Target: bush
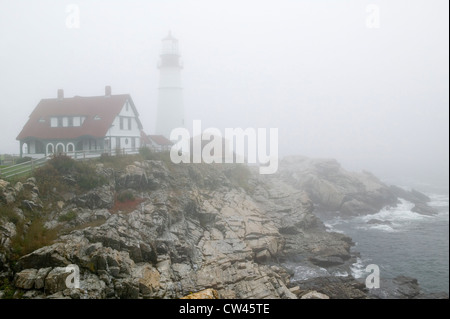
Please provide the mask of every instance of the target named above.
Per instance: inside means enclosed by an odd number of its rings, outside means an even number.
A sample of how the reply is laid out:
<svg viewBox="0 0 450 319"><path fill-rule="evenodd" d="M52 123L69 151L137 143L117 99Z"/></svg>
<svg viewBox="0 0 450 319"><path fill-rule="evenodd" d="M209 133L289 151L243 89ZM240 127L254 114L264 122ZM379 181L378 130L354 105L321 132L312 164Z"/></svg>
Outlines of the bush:
<svg viewBox="0 0 450 319"><path fill-rule="evenodd" d="M55 168L60 174L66 174L74 170L78 163L70 157L65 155L55 155L50 161L49 159L49 164Z"/></svg>
<svg viewBox="0 0 450 319"><path fill-rule="evenodd" d="M20 257L27 254L32 252L37 249L52 244L57 237L58 233L57 229L48 229L44 226L44 222L38 218L33 220L30 225L26 231L24 226L21 222L16 226L17 233L12 239L11 247L16 257Z"/></svg>
<svg viewBox="0 0 450 319"><path fill-rule="evenodd" d="M58 217L58 221L60 222L66 222L74 220L77 216L77 213L74 211L70 211L63 215L61 215Z"/></svg>
<svg viewBox="0 0 450 319"><path fill-rule="evenodd" d="M87 191L97 187L103 185L107 182L105 177L97 174L97 173L91 162L76 161L65 155L60 155L53 158L44 166L37 169L34 174L40 191L42 195L47 197L55 195L54 188L58 193L62 193L70 191ZM73 183L76 187L74 188Z"/></svg>
<svg viewBox="0 0 450 319"><path fill-rule="evenodd" d="M243 188L246 192L250 192L250 194L253 190L250 186L248 182L251 176L251 173L248 167L242 164L236 164L235 166L225 172L225 174L233 184L234 186Z"/></svg>
<svg viewBox="0 0 450 319"><path fill-rule="evenodd" d="M170 155L170 151L154 151L147 147L143 147L139 149L139 151L140 155L146 160L155 160L162 161L166 163L171 162Z"/></svg>
<svg viewBox="0 0 450 319"><path fill-rule="evenodd" d="M12 299L14 295L15 291L14 287L13 286L10 282L8 278L4 278L3 280L0 280L0 291L3 291L4 294L3 299Z"/></svg>
<svg viewBox="0 0 450 319"><path fill-rule="evenodd" d="M132 192L128 190L127 190L120 193L119 194L117 198L120 202L132 201L136 199L135 198Z"/></svg>
<svg viewBox="0 0 450 319"><path fill-rule="evenodd" d="M139 149L139 154L145 159L149 158L151 155L152 151L148 147L144 146Z"/></svg>
<svg viewBox="0 0 450 319"><path fill-rule="evenodd" d="M16 225L19 222L20 218L18 214L16 213L15 208L14 206L10 205L6 205L4 206L0 206L0 218L3 217L9 222L11 222Z"/></svg>

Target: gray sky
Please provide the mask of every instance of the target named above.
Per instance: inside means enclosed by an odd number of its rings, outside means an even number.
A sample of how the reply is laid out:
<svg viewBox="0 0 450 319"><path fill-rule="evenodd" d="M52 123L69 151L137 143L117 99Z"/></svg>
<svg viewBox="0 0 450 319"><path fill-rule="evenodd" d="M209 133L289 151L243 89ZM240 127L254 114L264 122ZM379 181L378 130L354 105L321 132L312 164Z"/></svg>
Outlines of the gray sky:
<svg viewBox="0 0 450 319"><path fill-rule="evenodd" d="M449 41L449 2L445 0L342 0L214 1L208 0L122 1L24 1L0 0L0 77L1 117L0 153L19 153L19 144L15 139L33 109L42 98L56 97L56 90L63 87L66 97L103 95L105 85L111 85L113 94L130 93L140 113L145 130L151 134L155 127L158 73L156 66L162 39L170 30L179 40L185 68L182 73L185 111L188 124L194 119L202 120L203 127L279 127L280 155L299 154L315 157L334 157L349 169L366 169L384 178L407 178L425 180L441 179L448 184L449 150ZM80 11L80 28L67 28L68 4L76 4ZM375 11L366 11L372 3L379 9L379 28L368 28L367 21Z"/></svg>

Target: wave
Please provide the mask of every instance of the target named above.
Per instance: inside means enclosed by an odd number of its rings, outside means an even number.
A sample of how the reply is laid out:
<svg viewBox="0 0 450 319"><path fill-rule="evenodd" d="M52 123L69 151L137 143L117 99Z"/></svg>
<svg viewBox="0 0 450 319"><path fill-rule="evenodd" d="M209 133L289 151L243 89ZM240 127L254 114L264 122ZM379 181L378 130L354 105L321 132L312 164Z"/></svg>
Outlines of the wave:
<svg viewBox="0 0 450 319"><path fill-rule="evenodd" d="M308 266L299 264L291 265L287 265L286 263L285 267L290 269L293 270L294 274L292 277L293 280L298 281L307 280L312 278L325 276L329 276L330 274L325 268L315 267Z"/></svg>
<svg viewBox="0 0 450 319"><path fill-rule="evenodd" d="M432 194L427 195L430 197L430 201L428 204L429 206L436 207L447 207L448 209L449 203L449 195L444 195Z"/></svg>
<svg viewBox="0 0 450 319"><path fill-rule="evenodd" d="M366 267L363 262L361 258L358 257L356 262L351 265L353 266L350 266L350 269L352 273L352 276L357 279L360 278L365 277L366 273L365 269Z"/></svg>

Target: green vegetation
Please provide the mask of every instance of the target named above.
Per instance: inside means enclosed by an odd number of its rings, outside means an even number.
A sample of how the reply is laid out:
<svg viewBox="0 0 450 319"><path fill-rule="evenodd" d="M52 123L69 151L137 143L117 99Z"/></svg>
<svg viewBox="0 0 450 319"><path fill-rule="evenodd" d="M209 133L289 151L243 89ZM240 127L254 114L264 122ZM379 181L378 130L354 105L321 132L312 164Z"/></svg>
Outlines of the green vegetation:
<svg viewBox="0 0 450 319"><path fill-rule="evenodd" d="M253 189L249 184L249 180L252 174L251 173L248 167L242 164L233 164L233 167L225 171L225 175L227 176L234 186L243 188L247 193L252 193Z"/></svg>
<svg viewBox="0 0 450 319"><path fill-rule="evenodd" d="M15 292L15 288L13 286L10 282L8 278L4 278L3 280L0 280L0 291L2 291L4 292L3 299L12 299L13 297Z"/></svg>
<svg viewBox="0 0 450 319"><path fill-rule="evenodd" d="M70 211L63 215L61 215L58 217L58 221L61 222L68 222L73 220L77 217L77 213L76 212L71 210L72 211Z"/></svg>
<svg viewBox="0 0 450 319"><path fill-rule="evenodd" d="M16 211L14 206L10 204L6 204L8 205L0 206L0 218L2 217L6 219L7 221L12 223L16 225L19 222L20 218Z"/></svg>
<svg viewBox="0 0 450 319"><path fill-rule="evenodd" d="M118 193L117 200L121 202L131 201L135 200L135 198L132 192L128 190Z"/></svg>
<svg viewBox="0 0 450 319"><path fill-rule="evenodd" d="M139 154L141 155L143 159L148 160L154 160L161 161L167 163L172 163L171 159L170 158L170 151L164 151L156 152L147 147L141 147L139 150Z"/></svg>
<svg viewBox="0 0 450 319"><path fill-rule="evenodd" d="M76 161L69 157L64 155L56 156L50 160L43 166L37 169L34 173L41 195L48 199L64 192L73 191L77 192L86 191L105 184L106 183L106 179L96 173L93 162L89 161Z"/></svg>
<svg viewBox="0 0 450 319"><path fill-rule="evenodd" d="M13 254L13 259L18 259L18 258L44 246L50 245L57 237L58 233L58 229L47 229L44 225L42 218L37 218L33 219L28 227L24 222L19 222L16 226L17 234L12 238L11 243L12 250Z"/></svg>

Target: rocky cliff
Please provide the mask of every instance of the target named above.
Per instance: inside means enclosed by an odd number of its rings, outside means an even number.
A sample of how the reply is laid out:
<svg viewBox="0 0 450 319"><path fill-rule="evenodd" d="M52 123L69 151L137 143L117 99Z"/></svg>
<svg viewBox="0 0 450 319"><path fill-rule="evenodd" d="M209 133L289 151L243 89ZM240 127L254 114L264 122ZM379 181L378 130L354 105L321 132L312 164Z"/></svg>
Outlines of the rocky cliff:
<svg viewBox="0 0 450 319"><path fill-rule="evenodd" d="M0 278L4 282L2 294L25 298L179 298L211 287L222 298L298 298L302 296L316 296L318 287L303 288L291 280L292 273L284 266L286 262L302 261L312 267L325 268L341 267L347 269L355 259L350 250L353 241L342 234L327 232L323 224L314 214L314 206L350 214L369 213L387 204L394 205L398 197L370 173L356 174L345 172L336 161L316 161L304 158L291 158L281 162L279 174L262 176L243 166L235 165L173 164L168 161L143 160L131 161L119 168L113 168L100 162L91 162L102 183L89 191L76 192L66 187L49 189L51 194L58 194L58 201L41 198L38 182L34 177L13 185L0 180L0 195L2 214L0 225ZM25 234L20 234L22 241L34 229L33 216L43 216L43 235L52 230L56 233L55 240L29 252L12 262L20 226ZM80 271L80 288L67 288L66 280L71 273L67 265L76 265ZM367 298L365 288L349 277L352 283L346 291L351 298ZM69 185L77 183L77 174L65 173L60 179Z"/></svg>

